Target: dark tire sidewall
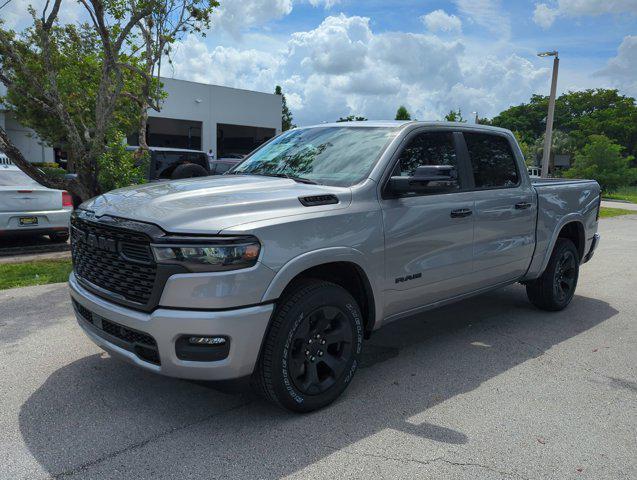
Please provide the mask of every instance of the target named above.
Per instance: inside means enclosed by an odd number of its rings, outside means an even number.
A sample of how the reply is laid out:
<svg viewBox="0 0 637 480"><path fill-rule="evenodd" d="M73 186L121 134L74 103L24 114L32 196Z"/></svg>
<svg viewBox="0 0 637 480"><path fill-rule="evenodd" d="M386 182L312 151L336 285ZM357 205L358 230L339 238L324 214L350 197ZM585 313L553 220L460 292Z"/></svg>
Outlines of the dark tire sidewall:
<svg viewBox="0 0 637 480"><path fill-rule="evenodd" d="M277 399L287 408L297 411L311 411L327 405L335 400L347 388L359 366L363 339L363 320L358 306L354 299L340 286L325 284L294 305L288 310L283 319L283 324L275 341L272 362L272 385ZM325 305L336 306L344 312L352 329L352 355L340 378L336 380L335 384L326 391L316 395L308 395L301 392L296 388L290 374L287 362L288 354L294 334L303 321L306 315L315 309Z"/></svg>
<svg viewBox="0 0 637 480"><path fill-rule="evenodd" d="M570 240L560 239L550 263L550 267L547 271L546 285L544 286L552 307L560 310L566 307L571 301L574 295L576 289L579 276L579 256L576 247ZM554 280L556 273L558 262L566 251L570 251L573 255L576 261L576 265L575 280L572 292L563 301L559 301L554 290Z"/></svg>

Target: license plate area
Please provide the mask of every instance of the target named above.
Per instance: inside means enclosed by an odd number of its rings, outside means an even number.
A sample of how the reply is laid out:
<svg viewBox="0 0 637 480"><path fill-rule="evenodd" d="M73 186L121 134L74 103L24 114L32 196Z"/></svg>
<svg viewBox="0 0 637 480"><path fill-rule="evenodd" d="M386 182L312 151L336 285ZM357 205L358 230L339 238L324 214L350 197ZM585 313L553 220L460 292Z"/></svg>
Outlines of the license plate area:
<svg viewBox="0 0 637 480"><path fill-rule="evenodd" d="M38 225L38 217L36 216L28 216L24 217L19 217L19 225L22 226L29 226Z"/></svg>

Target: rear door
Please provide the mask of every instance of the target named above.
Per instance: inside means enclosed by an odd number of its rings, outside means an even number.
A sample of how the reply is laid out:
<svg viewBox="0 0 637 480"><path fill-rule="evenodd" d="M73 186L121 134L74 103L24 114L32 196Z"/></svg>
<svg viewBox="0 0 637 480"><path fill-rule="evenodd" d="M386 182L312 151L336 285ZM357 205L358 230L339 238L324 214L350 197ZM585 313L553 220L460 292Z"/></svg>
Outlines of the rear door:
<svg viewBox="0 0 637 480"><path fill-rule="evenodd" d="M528 177L519 167L522 162L517 160L509 136L495 132L467 132L463 133L472 170L475 206L475 235L473 265L474 277L479 284L485 287L499 283L514 280L524 274L530 263L534 249L537 205L537 199Z"/></svg>
<svg viewBox="0 0 637 480"><path fill-rule="evenodd" d="M391 176L412 176L418 166L427 165L451 165L457 168L459 181L454 188L444 192L424 194L406 194L399 196L389 196L384 191L381 199L385 236L385 315L391 316L466 292L472 269L474 217L471 213L473 209L473 192L466 190L467 167L459 159L457 149L458 141L462 141L461 134L450 131L418 131L406 138L391 168Z"/></svg>

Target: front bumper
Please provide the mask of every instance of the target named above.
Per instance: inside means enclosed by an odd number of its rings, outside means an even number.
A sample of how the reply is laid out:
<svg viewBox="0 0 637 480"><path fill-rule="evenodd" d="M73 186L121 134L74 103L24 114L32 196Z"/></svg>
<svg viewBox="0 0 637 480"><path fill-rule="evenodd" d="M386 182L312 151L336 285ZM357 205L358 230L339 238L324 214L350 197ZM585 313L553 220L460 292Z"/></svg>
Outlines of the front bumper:
<svg viewBox="0 0 637 480"><path fill-rule="evenodd" d="M114 356L125 360L147 370L173 377L203 380L228 380L247 376L253 372L273 308L272 304L221 311L200 311L159 308L150 313L141 312L116 305L94 295L82 287L71 273L69 280L71 296L76 302L89 311L115 324L152 336L156 341L160 364L156 364L146 360L135 353L98 334L96 329L85 320L76 307L75 312L79 325L93 342ZM184 335L215 336L224 336L230 340L230 348L228 356L222 360L214 361L192 361L178 359L176 352L176 340Z"/></svg>

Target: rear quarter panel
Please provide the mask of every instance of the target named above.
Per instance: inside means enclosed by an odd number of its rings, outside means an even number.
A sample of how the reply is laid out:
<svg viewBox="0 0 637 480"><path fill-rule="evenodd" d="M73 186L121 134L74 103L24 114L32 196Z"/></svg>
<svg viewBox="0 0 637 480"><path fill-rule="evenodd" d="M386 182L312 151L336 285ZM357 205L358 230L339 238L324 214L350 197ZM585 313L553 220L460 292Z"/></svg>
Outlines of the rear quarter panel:
<svg viewBox="0 0 637 480"><path fill-rule="evenodd" d="M532 261L524 280L530 280L539 277L545 269L560 231L565 225L571 222L581 222L584 228L585 240L585 247L584 252L588 252L598 225L597 214L600 191L598 183L592 180L543 180L532 183L538 194L538 213L536 233L536 247Z"/></svg>

